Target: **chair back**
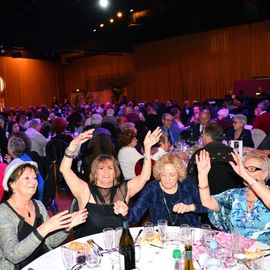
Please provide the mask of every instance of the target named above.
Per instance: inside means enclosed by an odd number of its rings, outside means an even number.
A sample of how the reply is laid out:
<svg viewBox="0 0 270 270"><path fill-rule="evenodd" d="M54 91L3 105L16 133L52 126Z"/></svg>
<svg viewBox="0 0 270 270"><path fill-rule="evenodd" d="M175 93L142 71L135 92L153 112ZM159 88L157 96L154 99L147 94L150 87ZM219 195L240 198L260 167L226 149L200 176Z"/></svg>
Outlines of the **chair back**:
<svg viewBox="0 0 270 270"><path fill-rule="evenodd" d="M252 129L251 131L252 139L254 143L254 148L256 148L256 150L266 136L266 133L260 129Z"/></svg>
<svg viewBox="0 0 270 270"><path fill-rule="evenodd" d="M142 158L138 160L135 165L135 172L136 176L140 175L142 170L144 159L145 158ZM151 159L152 165L151 163L152 169L153 169L155 162L155 160Z"/></svg>

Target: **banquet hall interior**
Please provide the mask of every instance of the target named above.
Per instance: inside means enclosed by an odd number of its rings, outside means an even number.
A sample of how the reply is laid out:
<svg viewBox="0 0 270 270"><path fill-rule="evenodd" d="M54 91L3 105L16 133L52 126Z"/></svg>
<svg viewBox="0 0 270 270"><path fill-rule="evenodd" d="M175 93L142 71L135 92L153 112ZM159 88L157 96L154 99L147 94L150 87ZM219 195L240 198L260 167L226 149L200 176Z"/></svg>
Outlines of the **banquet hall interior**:
<svg viewBox="0 0 270 270"><path fill-rule="evenodd" d="M227 163L212 167L208 177L210 182L195 193L199 198L201 190L207 189L221 172L225 172L232 177L232 185L210 194L215 195L229 189L243 187L238 175L229 164L237 160L227 148L213 154L207 144L224 142L228 148L231 141L241 141L241 154L270 155L270 11L270 1L266 0L165 0L110 0L106 1L90 0L17 0L13 1L1 1L0 72L0 181L3 182L5 168L15 159L23 156L38 163L38 172L43 178L44 190L41 198L50 216L69 208L75 196L64 178L60 166L63 159L72 158L72 169L78 179L88 182L92 163L100 154L113 155L120 168L122 182L136 177L144 171L144 163L147 158L144 152L144 140L159 127L163 133L158 135L159 141L152 145L151 166L152 172L149 182L154 181L153 168L155 163L168 153L177 155L185 165L186 175L195 178L196 188L199 184L196 157L198 149L204 147L214 159L221 155ZM76 138L91 128L95 128L91 142L83 142L77 153L68 150ZM41 151L28 129L33 129L42 135L43 145ZM213 121L222 128L222 139L216 139L208 128L218 133L220 127L210 126ZM130 199L128 206L132 208L140 198L144 189ZM139 222L130 226L139 226L152 219L148 211ZM1 186L0 199L4 202L8 197ZM250 186L256 186L264 181L263 177L255 183L248 179ZM202 214L202 222L210 223L205 210ZM24 134L17 135L14 125L18 125L18 131ZM198 206L194 203L195 211L202 206L200 201ZM18 149L19 142L24 145L23 150ZM228 161L226 151L230 152ZM11 141L16 137L16 144ZM73 239L73 234L66 241Z"/></svg>

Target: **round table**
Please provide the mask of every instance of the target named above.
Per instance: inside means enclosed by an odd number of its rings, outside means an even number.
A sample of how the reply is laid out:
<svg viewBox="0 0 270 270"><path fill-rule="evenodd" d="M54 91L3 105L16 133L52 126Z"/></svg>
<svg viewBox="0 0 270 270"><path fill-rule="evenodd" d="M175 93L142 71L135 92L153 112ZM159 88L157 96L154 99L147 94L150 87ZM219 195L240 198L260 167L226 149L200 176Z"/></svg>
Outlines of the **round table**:
<svg viewBox="0 0 270 270"><path fill-rule="evenodd" d="M141 257L137 265L138 269L143 270L154 269L156 270L173 269L174 263L172 256L173 249L177 246L173 245L169 245L164 249L157 247L146 245L141 245ZM59 247L51 251L38 258L22 269L25 270L46 270L50 269L57 270L65 270L61 257L61 248ZM95 269L113 270L111 269L118 270L118 265L112 267L112 257L108 257L114 255L104 254L101 260L101 265ZM81 242L86 242L87 240L92 239L98 244L102 247L104 246L102 233L98 233L100 234L91 235L75 240ZM258 242L251 240L247 240L250 246L247 250L255 252L256 248L266 249L270 248L268 245ZM203 255L193 254L193 261L195 269L202 270L198 263L197 258L201 265L203 265ZM229 240L230 235L219 231L219 239L225 243ZM194 231L194 241L196 246L196 242L200 237L201 229L196 228L192 231ZM174 227L170 226L168 229L169 236L175 234L179 232L179 227ZM142 227L135 227L130 229L131 233L134 239ZM270 256L264 258L264 266L265 270L270 266ZM90 269L85 266L80 269ZM237 269L235 266L229 269ZM183 246L180 246L180 249L183 249ZM195 245L193 250L195 252ZM113 258L114 262L116 258Z"/></svg>

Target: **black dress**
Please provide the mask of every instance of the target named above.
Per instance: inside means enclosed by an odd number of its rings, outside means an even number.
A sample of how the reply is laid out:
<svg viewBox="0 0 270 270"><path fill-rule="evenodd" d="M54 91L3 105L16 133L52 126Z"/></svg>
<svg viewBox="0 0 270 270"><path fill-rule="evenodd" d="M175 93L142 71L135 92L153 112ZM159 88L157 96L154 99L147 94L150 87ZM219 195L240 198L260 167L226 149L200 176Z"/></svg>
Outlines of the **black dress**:
<svg viewBox="0 0 270 270"><path fill-rule="evenodd" d="M113 204L118 200L125 201L127 193L127 182L122 182L124 183L111 187L113 188L102 188L92 184L89 184L90 193L94 198L96 203L92 203L88 202L85 207L88 211L88 217L85 223L77 227L75 231L75 238L80 238L92 234L101 233L103 229L109 227L114 229L117 227L121 227L123 223L123 219L121 215L115 215L113 208Z"/></svg>

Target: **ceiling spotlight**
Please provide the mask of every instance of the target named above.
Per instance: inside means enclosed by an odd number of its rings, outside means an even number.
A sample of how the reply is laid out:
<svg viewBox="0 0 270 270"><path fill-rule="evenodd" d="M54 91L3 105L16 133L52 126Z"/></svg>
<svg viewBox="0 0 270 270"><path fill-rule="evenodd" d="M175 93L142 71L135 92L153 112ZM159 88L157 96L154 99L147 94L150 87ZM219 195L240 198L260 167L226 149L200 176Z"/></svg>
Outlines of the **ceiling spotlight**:
<svg viewBox="0 0 270 270"><path fill-rule="evenodd" d="M97 30L98 29L93 29L93 32L96 32Z"/></svg>
<svg viewBox="0 0 270 270"><path fill-rule="evenodd" d="M135 9L130 9L131 14L134 10Z"/></svg>
<svg viewBox="0 0 270 270"><path fill-rule="evenodd" d="M118 18L120 18L124 15L123 14L122 12L118 12L117 15Z"/></svg>
<svg viewBox="0 0 270 270"><path fill-rule="evenodd" d="M111 22L109 23L113 23L114 21L114 19L112 17L109 21Z"/></svg>
<svg viewBox="0 0 270 270"><path fill-rule="evenodd" d="M100 23L100 28L103 28L104 26L103 22L101 25Z"/></svg>
<svg viewBox="0 0 270 270"><path fill-rule="evenodd" d="M108 0L99 0L99 5L103 8L107 8L109 4Z"/></svg>

